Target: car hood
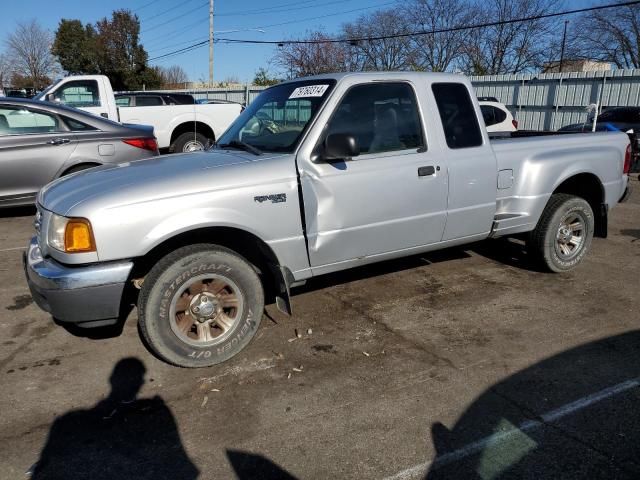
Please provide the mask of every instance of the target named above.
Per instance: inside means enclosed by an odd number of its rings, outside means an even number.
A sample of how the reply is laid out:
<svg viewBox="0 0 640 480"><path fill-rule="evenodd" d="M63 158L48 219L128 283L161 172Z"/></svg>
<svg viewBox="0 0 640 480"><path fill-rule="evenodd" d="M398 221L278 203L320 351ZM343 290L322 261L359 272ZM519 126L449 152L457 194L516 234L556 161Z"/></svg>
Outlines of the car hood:
<svg viewBox="0 0 640 480"><path fill-rule="evenodd" d="M216 177L221 177L220 172L258 161L264 161L277 155L265 155L257 156L245 152L217 150L211 151L176 154L112 165L100 166L61 178L45 186L39 193L38 202L45 209L61 215L67 215L76 206L100 198L102 205L121 205L207 190L213 188L209 172L216 171ZM232 177L240 176L244 174L236 172Z"/></svg>

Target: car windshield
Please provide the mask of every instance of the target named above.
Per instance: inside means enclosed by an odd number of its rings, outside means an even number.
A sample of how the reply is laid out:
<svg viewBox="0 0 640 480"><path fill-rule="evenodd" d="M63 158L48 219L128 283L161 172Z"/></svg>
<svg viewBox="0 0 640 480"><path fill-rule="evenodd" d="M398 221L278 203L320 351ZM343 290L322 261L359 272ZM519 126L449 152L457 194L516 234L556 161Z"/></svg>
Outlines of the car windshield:
<svg viewBox="0 0 640 480"><path fill-rule="evenodd" d="M335 80L327 79L317 79L283 84L267 89L255 99L220 138L216 145L221 148L231 147L238 148L243 144L265 152L277 152L290 153L294 151L302 135L317 113L335 84Z"/></svg>

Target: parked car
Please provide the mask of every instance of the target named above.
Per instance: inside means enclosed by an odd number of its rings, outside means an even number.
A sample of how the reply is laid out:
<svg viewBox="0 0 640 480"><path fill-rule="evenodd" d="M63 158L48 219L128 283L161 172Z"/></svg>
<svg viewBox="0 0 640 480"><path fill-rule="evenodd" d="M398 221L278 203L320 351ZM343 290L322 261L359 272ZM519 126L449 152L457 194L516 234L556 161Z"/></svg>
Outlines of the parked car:
<svg viewBox="0 0 640 480"><path fill-rule="evenodd" d="M512 132L517 131L518 125L517 121L513 117L511 113L504 104L496 101L491 101L481 100L479 102L483 118L488 132Z"/></svg>
<svg viewBox="0 0 640 480"><path fill-rule="evenodd" d="M573 270L589 251L593 236L607 236L607 214L627 193L630 141L623 133L601 133L590 136L570 135L489 140L470 81L461 75L408 72L331 74L285 82L263 91L219 139L215 150L148 160L82 173L50 184L39 193L37 229L24 258L29 286L37 303L60 321L90 327L117 324L124 300L139 286L137 302L139 329L151 349L167 362L186 367L201 367L225 361L243 349L255 335L262 317L266 292L274 292L278 308L290 314L289 290L316 276L384 260L501 236L526 235L530 254L555 273Z"/></svg>
<svg viewBox="0 0 640 480"><path fill-rule="evenodd" d="M602 112L597 118L596 127L596 131L615 131L617 130L625 132L632 130L636 133L640 133L640 107L616 107L609 108ZM558 130L560 132L591 132L593 128L593 120L588 120L587 122L568 125L563 127Z"/></svg>
<svg viewBox="0 0 640 480"><path fill-rule="evenodd" d="M124 93L119 93L115 94L115 99L117 107L135 107L152 106L175 105L192 105L196 103L194 97L188 94L170 93L142 92L128 92Z"/></svg>
<svg viewBox="0 0 640 480"><path fill-rule="evenodd" d="M159 155L152 127L127 126L68 107L42 102L7 97L0 100L0 207L33 204L39 188L59 177L103 164L113 164Z"/></svg>
<svg viewBox="0 0 640 480"><path fill-rule="evenodd" d="M218 139L240 113L240 105L234 104L199 105L175 105L122 107L118 108L109 78L102 75L87 75L83 76L71 76L59 80L39 94L35 99L52 101L81 109L122 123L152 125L158 141L159 149L168 149L173 152L187 152L206 149L207 145Z"/></svg>

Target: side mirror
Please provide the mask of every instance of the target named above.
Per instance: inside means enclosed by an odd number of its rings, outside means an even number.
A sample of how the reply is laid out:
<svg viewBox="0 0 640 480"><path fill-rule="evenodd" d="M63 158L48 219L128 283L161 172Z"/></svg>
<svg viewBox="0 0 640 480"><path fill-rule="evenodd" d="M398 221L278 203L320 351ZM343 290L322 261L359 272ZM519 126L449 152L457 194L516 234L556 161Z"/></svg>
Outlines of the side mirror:
<svg viewBox="0 0 640 480"><path fill-rule="evenodd" d="M326 139L324 143L324 151L322 156L323 160L342 160L360 155L360 148L354 136L342 133L337 133L335 134L330 134Z"/></svg>
<svg viewBox="0 0 640 480"><path fill-rule="evenodd" d="M49 102L54 102L56 101L55 94L51 93L50 93L46 95L45 100Z"/></svg>

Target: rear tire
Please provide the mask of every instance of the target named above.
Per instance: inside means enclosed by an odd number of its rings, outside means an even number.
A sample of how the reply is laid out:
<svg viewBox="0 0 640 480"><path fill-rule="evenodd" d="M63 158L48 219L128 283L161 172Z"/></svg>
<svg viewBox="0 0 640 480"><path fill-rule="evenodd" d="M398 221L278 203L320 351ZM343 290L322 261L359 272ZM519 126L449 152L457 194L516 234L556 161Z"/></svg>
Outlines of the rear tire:
<svg viewBox="0 0 640 480"><path fill-rule="evenodd" d="M527 244L528 250L546 269L557 273L569 271L576 267L583 259L590 248L593 237L595 224L593 212L588 202L582 198L567 194L553 194L547 204L540 218L536 227L529 237Z"/></svg>
<svg viewBox="0 0 640 480"><path fill-rule="evenodd" d="M201 151L205 150L210 141L206 136L200 133L187 132L178 136L175 141L171 144L170 149L172 153L186 153L196 151Z"/></svg>
<svg viewBox="0 0 640 480"><path fill-rule="evenodd" d="M145 277L138 303L138 312L140 332L150 349L162 359L174 365L190 368L211 366L228 360L248 345L258 329L264 308L264 293L259 277L250 263L234 252L219 246L207 244L199 244L178 249L161 259Z"/></svg>

